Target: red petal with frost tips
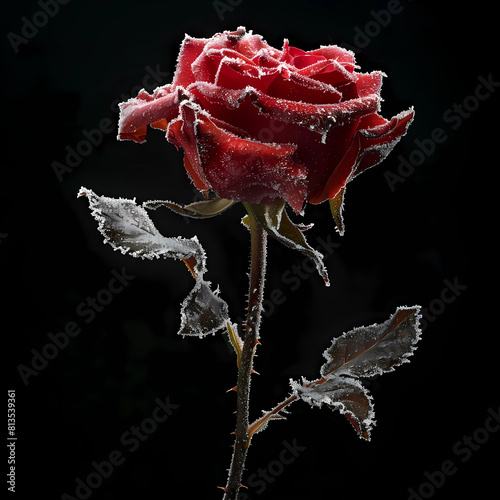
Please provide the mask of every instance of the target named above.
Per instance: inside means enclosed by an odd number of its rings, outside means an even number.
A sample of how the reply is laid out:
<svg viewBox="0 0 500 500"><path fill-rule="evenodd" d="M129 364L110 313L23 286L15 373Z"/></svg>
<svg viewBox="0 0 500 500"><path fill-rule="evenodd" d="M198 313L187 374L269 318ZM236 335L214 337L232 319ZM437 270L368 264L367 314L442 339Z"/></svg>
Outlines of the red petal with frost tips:
<svg viewBox="0 0 500 500"><path fill-rule="evenodd" d="M172 85L186 87L195 80L195 78L191 66L203 51L204 48L210 39L197 39L186 36L181 45L176 68L173 80Z"/></svg>
<svg viewBox="0 0 500 500"><path fill-rule="evenodd" d="M356 74L355 79L356 88L358 96L361 97L368 95L375 94L380 94L381 89L382 85L382 81L383 73L378 71L366 74Z"/></svg>
<svg viewBox="0 0 500 500"><path fill-rule="evenodd" d="M197 141L197 136L195 127L196 115L194 110L191 106L187 106L187 102L181 106L181 118L171 123L167 131L167 139L178 148L182 148L185 154L184 161L184 165L196 188L201 191L205 191L212 188L207 180L200 163L199 158L199 145Z"/></svg>
<svg viewBox="0 0 500 500"><path fill-rule="evenodd" d="M357 73L354 54L340 47L329 46L309 51L290 46L285 39L282 50L271 47L259 36L240 28L236 31L219 33L208 39L198 39L187 36L182 43L172 84L159 88L150 94L142 90L137 97L120 105L119 138L144 143L147 125L167 131L168 140L185 151L185 168L199 190L213 189L219 196L240 201L263 203L281 198L286 201L299 213L304 202L319 203L333 198L354 177L383 160L405 133L413 117L413 110L403 112L388 120L379 115L383 72Z"/></svg>
<svg viewBox="0 0 500 500"><path fill-rule="evenodd" d="M215 36L204 45L203 49L191 64L191 70L194 77L191 82L198 81L214 82L218 69L217 53L227 50L231 50L240 54L244 58L252 59L257 52L262 48L267 46L259 36L246 34L243 29L234 32L221 34Z"/></svg>
<svg viewBox="0 0 500 500"><path fill-rule="evenodd" d="M338 62L351 72L354 70L355 64L355 58L353 53L340 47L336 46L325 46L318 49L313 50L308 52L308 54L315 55L320 55L329 60L334 60Z"/></svg>
<svg viewBox="0 0 500 500"><path fill-rule="evenodd" d="M275 98L266 95L259 92L254 92L250 91L249 95L252 102L260 111L286 123L291 123L298 124L320 133L326 132L333 126L338 126L346 123L351 122L364 115L375 112L378 108L379 98L379 94L374 94L347 101L331 104L317 105L306 103Z"/></svg>
<svg viewBox="0 0 500 500"><path fill-rule="evenodd" d="M263 70L252 63L248 63L240 59L232 59L227 57L222 59L219 65L215 80L216 85L225 89L236 90L251 87L261 91L266 92L269 86L276 78L279 74L279 70L274 68Z"/></svg>
<svg viewBox="0 0 500 500"><path fill-rule="evenodd" d="M178 93L175 91L167 91L162 93L160 92L150 95L145 92L136 98L130 99L124 103L120 104L120 117L118 129L119 138L123 140L130 140L141 143L145 140L147 125L157 122L166 123L161 120L168 122L177 117L179 105Z"/></svg>
<svg viewBox="0 0 500 500"><path fill-rule="evenodd" d="M322 190L307 198L310 203L320 203L329 199L333 199L340 190L348 182L365 170L379 163L389 154L400 139L406 132L414 116L413 108L397 115L388 121L377 115L370 115L360 121L360 125L354 136L346 153L329 178Z"/></svg>
<svg viewBox="0 0 500 500"><path fill-rule="evenodd" d="M272 97L288 100L296 101L300 101L312 104L330 104L339 102L343 95L334 87L319 81L295 73L291 73L289 78L283 78L281 75L274 80L267 90L266 94Z"/></svg>
<svg viewBox="0 0 500 500"><path fill-rule="evenodd" d="M305 201L306 189L305 184L306 170L303 166L296 164L292 157L296 149L296 145L284 144L265 144L241 138L217 126L206 113L197 111L188 101L182 108L182 128L177 121L169 130L176 136L168 139L183 148L189 161L190 174L195 184L209 186L220 197L253 203L263 203L282 198L289 203L296 212L300 212Z"/></svg>

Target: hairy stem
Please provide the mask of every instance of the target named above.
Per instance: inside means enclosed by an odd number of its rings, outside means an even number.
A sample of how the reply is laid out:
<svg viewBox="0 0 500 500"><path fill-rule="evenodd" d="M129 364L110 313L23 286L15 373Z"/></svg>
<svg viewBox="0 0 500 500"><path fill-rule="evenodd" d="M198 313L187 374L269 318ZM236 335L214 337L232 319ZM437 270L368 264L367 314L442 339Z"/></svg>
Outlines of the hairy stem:
<svg viewBox="0 0 500 500"><path fill-rule="evenodd" d="M245 335L238 368L237 391L237 407L235 439L231 464L227 484L225 489L224 500L236 500L241 483L249 442L249 403L251 376L255 349L258 342L265 276L266 264L266 250L267 234L262 226L253 216L251 208L247 207L250 224L251 244L250 279Z"/></svg>

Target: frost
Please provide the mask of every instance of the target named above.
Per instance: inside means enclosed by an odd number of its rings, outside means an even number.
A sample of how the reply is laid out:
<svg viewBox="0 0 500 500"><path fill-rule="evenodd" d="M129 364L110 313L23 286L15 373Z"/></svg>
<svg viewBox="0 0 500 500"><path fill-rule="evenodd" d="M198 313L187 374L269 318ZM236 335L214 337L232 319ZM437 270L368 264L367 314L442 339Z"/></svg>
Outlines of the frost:
<svg viewBox="0 0 500 500"><path fill-rule="evenodd" d="M229 317L227 304L218 295L218 291L213 292L210 287L210 283L198 278L196 285L182 304L181 309L181 326L179 332L181 335L185 335L202 337L210 334L214 334L220 330L226 328Z"/></svg>
<svg viewBox="0 0 500 500"><path fill-rule="evenodd" d="M372 398L368 392L358 380L350 378L339 377L335 377L320 385L314 385L310 384L303 385L292 380L290 380L293 393L298 397L312 406L321 407L324 403L333 410L337 410L348 419L356 431L363 439L370 440L370 434L372 429L375 424L375 414L373 409Z"/></svg>
<svg viewBox="0 0 500 500"><path fill-rule="evenodd" d="M300 252L311 259L314 263L318 272L323 279L326 286L330 286L327 270L323 260L323 255L318 251L309 245L303 233L304 227L299 227L290 220L284 208L284 201L279 203L263 205L250 205L254 216L262 225L268 234L289 248L296 250Z"/></svg>
<svg viewBox="0 0 500 500"><path fill-rule="evenodd" d="M331 347L324 352L326 362L321 368L321 378L312 382L303 379L301 383L290 381L294 395L312 406L321 406L325 404L335 410L339 410L351 423L360 437L369 440L371 429L375 424L372 397L359 379L383 374L408 361L408 357L412 355L421 334L418 324L421 317L419 306L407 307L403 306L398 308L393 316L384 323L354 329L333 340Z"/></svg>
<svg viewBox="0 0 500 500"><path fill-rule="evenodd" d="M206 253L195 235L192 239L177 237L165 237L156 229L145 208L136 204L135 199L111 198L97 195L91 190L82 187L77 195L88 198L92 214L98 223L98 229L104 237L104 243L110 244L114 249L141 259L170 258L184 261L196 281L195 286L181 306L181 327L179 333L183 335L193 335L201 337L213 333L225 327L229 317L227 304L218 295L218 291L213 292L208 281L203 280L203 276L206 271ZM154 201L145 204L154 205Z"/></svg>
<svg viewBox="0 0 500 500"><path fill-rule="evenodd" d="M110 244L113 248L131 256L149 259L164 257L184 260L191 258L196 259L196 272L202 275L205 270L205 253L196 236L190 239L165 237L159 233L144 208L136 204L135 199L113 198L96 195L92 190L81 187L78 196L84 196L88 199L92 214L98 223L98 229L104 237L104 243Z"/></svg>
<svg viewBox="0 0 500 500"><path fill-rule="evenodd" d="M321 368L321 374L327 378L330 374L360 377L371 377L392 371L398 366L409 361L407 358L412 355L421 336L421 331L418 325L420 317L418 306L398 308L395 314L383 324L374 324L367 327L358 327L333 340L331 347L323 353L327 361Z"/></svg>

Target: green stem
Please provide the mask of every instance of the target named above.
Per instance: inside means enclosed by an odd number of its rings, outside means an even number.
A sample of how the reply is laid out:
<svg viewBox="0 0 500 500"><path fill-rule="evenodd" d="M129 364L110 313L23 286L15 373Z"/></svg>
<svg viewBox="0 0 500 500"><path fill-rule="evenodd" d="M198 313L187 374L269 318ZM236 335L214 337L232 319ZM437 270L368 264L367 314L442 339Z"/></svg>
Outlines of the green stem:
<svg viewBox="0 0 500 500"><path fill-rule="evenodd" d="M241 483L249 442L249 403L251 376L255 349L258 343L265 276L267 248L267 233L253 215L251 207L246 206L249 216L249 222L251 237L251 247L250 280L245 334L238 368L237 391L237 407L235 439L231 464L224 496L224 500L237 500Z"/></svg>

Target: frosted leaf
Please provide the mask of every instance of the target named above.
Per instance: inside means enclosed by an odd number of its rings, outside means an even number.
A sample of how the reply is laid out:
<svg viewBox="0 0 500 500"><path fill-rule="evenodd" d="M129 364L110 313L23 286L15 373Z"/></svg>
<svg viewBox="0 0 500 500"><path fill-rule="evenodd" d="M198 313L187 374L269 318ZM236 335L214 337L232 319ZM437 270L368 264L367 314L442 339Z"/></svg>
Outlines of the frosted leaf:
<svg viewBox="0 0 500 500"><path fill-rule="evenodd" d="M319 385L308 384L303 385L292 380L290 382L293 392L298 397L312 406L316 406L321 407L324 403L333 410L338 410L341 414L345 415L356 431L363 439L370 440L370 432L375 423L372 399L367 390L358 380L345 377L335 377Z"/></svg>
<svg viewBox="0 0 500 500"><path fill-rule="evenodd" d="M327 361L321 368L321 376L328 377L332 374L359 377L371 377L392 371L397 366L409 361L408 357L412 355L416 348L415 344L420 340L421 331L418 325L420 317L418 305L411 307L399 307L393 316L383 324L375 324L365 327L358 327L333 340L331 347L323 353Z"/></svg>
<svg viewBox="0 0 500 500"><path fill-rule="evenodd" d="M197 336L201 337L215 333L221 329L226 328L229 316L227 303L220 298L217 294L210 289L210 283L198 278L196 285L182 304L181 311L181 326L179 332L182 335Z"/></svg>
<svg viewBox="0 0 500 500"><path fill-rule="evenodd" d="M333 340L331 347L323 353L327 361L321 368L321 378L312 382L303 379L301 384L294 381L290 381L294 395L312 406L326 405L343 413L362 438L369 440L371 428L375 425L372 398L359 378L370 377L392 371L395 367L407 362L415 349L415 344L420 338L421 332L418 324L421 317L419 306L403 307L398 308L393 316L384 323L354 329Z"/></svg>
<svg viewBox="0 0 500 500"><path fill-rule="evenodd" d="M206 271L206 253L196 237L190 239L178 237L165 237L156 229L145 208L136 204L135 200L98 196L91 190L82 187L77 195L87 197L94 218L98 221L98 229L104 237L104 242L110 244L113 248L131 256L150 259L163 257L183 260L196 281L195 286L181 306L181 327L179 333L183 335L193 335L201 337L213 333L225 327L229 317L227 304L210 287L210 282L204 280L203 275ZM154 205L154 202L148 202L144 205Z"/></svg>
<svg viewBox="0 0 500 500"><path fill-rule="evenodd" d="M205 253L196 236L190 239L182 238L171 238L161 235L152 222L144 208L136 204L135 200L120 198L111 198L97 195L91 190L82 187L77 196L84 196L88 199L92 214L98 223L98 229L104 237L104 242L110 244L114 249L136 257L151 259L162 257L166 257L183 260L195 257L197 263L195 269L198 275L205 273L205 264L206 258Z"/></svg>

